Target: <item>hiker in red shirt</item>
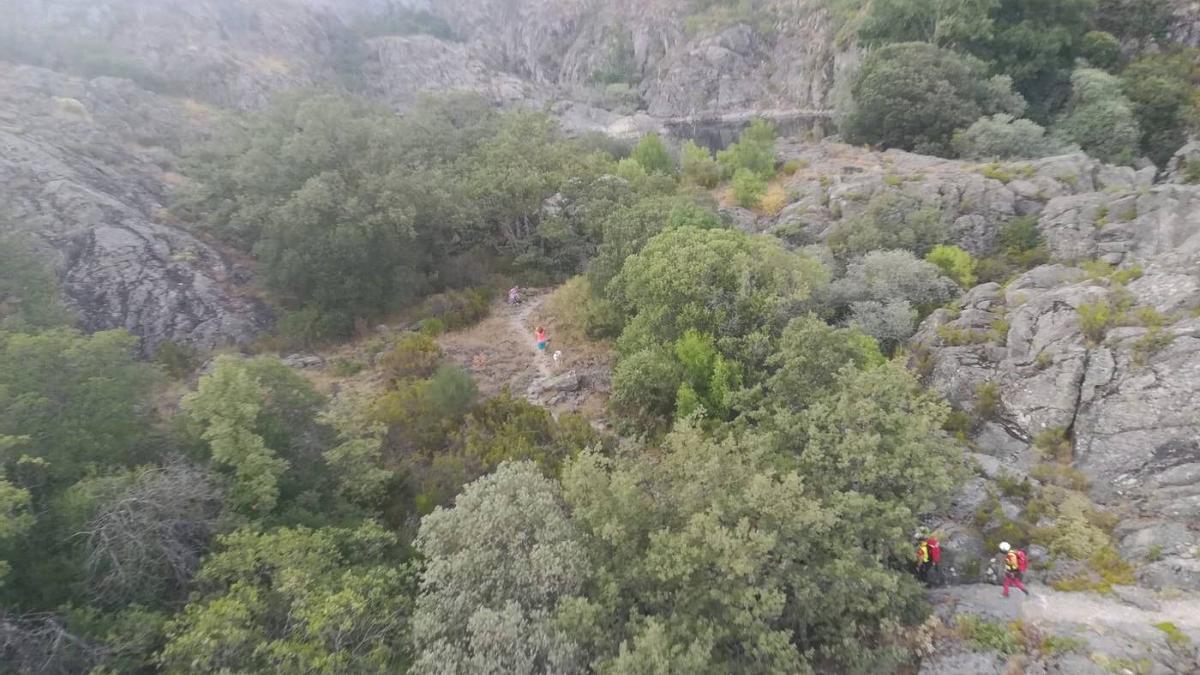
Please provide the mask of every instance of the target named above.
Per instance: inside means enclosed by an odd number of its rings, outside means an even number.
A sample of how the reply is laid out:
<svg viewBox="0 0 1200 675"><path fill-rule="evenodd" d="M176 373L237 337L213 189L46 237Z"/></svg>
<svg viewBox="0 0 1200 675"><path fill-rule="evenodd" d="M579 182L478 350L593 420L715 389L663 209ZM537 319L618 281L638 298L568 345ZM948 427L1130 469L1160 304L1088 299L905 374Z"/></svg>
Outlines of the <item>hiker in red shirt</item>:
<svg viewBox="0 0 1200 675"><path fill-rule="evenodd" d="M1002 597L1009 597L1009 586L1014 586L1028 596L1029 592L1022 583L1022 576L1027 567L1027 556L1023 550L1013 550L1007 542L1002 542L999 547L1004 556L1005 568Z"/></svg>
<svg viewBox="0 0 1200 675"><path fill-rule="evenodd" d="M544 354L548 345L549 341L546 331L544 327L538 327L535 334L535 340L538 351Z"/></svg>

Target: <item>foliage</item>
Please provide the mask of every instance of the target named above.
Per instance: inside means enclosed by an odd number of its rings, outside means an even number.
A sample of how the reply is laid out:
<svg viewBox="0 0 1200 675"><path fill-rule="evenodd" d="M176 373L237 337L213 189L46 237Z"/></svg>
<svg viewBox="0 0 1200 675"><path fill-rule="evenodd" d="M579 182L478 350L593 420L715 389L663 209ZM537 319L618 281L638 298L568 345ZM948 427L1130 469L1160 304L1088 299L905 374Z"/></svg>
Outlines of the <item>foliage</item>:
<svg viewBox="0 0 1200 675"><path fill-rule="evenodd" d="M399 339L392 350L382 357L380 365L384 372L394 380L419 379L429 377L438 367L441 357L441 352L436 342L429 336L418 333L410 333Z"/></svg>
<svg viewBox="0 0 1200 675"><path fill-rule="evenodd" d="M249 511L269 512L275 507L279 493L278 480L289 467L289 463L268 446L261 435L256 433L258 420L266 393L261 384L255 380L247 368L233 357L223 356L218 359L212 372L201 378L196 391L184 398L182 406L192 421L202 429L201 435L211 449L213 460L234 470L237 481L230 497L239 508Z"/></svg>
<svg viewBox="0 0 1200 675"><path fill-rule="evenodd" d="M683 375L682 369L669 350L661 348L650 348L640 350L621 359L613 373L612 400L617 409L645 416L650 420L672 418Z"/></svg>
<svg viewBox="0 0 1200 675"><path fill-rule="evenodd" d="M796 455L801 472L823 494L840 491L852 491L872 496L890 508L903 508L916 515L949 496L961 471L961 447L941 430L950 410L937 396L924 391L902 367L891 364L866 370L843 369L833 390L783 427L787 438L781 442Z"/></svg>
<svg viewBox="0 0 1200 675"><path fill-rule="evenodd" d="M886 303L874 300L851 302L847 324L876 340L885 353L891 353L915 333L919 314L908 300L894 300Z"/></svg>
<svg viewBox="0 0 1200 675"><path fill-rule="evenodd" d="M977 280L974 273L976 263L969 253L956 246L938 245L926 255L925 260L937 266L948 277L956 282L961 288L968 289L972 288Z"/></svg>
<svg viewBox="0 0 1200 675"><path fill-rule="evenodd" d="M1139 47L1145 47L1150 40L1160 40L1166 36L1172 20L1172 8L1168 0L1099 0L1095 20L1100 30L1106 31L1123 40L1134 40Z"/></svg>
<svg viewBox="0 0 1200 675"><path fill-rule="evenodd" d="M924 42L943 47L977 43L992 37L994 21L989 13L1000 4L995 0L971 0L967 2L956 2L944 0L881 0L871 4L869 12L859 29L860 39L868 45L874 46L895 42Z"/></svg>
<svg viewBox="0 0 1200 675"><path fill-rule="evenodd" d="M1028 119L1017 119L1007 113L998 113L989 117L981 117L964 130L958 131L952 136L951 147L956 155L963 158L976 160L993 159L1033 158L1064 154L1071 150L1071 146L1046 136L1045 128Z"/></svg>
<svg viewBox="0 0 1200 675"><path fill-rule="evenodd" d="M1102 31L1090 31L1084 35L1080 48L1081 55L1088 61L1091 66L1104 70L1112 71L1121 59L1121 46L1119 41L1113 34Z"/></svg>
<svg viewBox="0 0 1200 675"><path fill-rule="evenodd" d="M675 174L675 163L662 140L657 134L650 133L644 136L631 152L630 157L649 173L659 173L670 175Z"/></svg>
<svg viewBox="0 0 1200 675"><path fill-rule="evenodd" d="M602 241L588 264L587 277L597 294L604 294L610 282L620 271L629 257L640 252L649 240L662 232L681 227L712 229L721 227L723 223L707 204L688 197L678 196L653 196L616 208L597 219Z"/></svg>
<svg viewBox="0 0 1200 675"><path fill-rule="evenodd" d="M38 329L70 325L73 318L61 302L58 282L50 267L44 264L31 240L15 233L0 233L0 328L17 329L24 327Z"/></svg>
<svg viewBox="0 0 1200 675"><path fill-rule="evenodd" d="M776 132L774 126L763 120L759 119L754 121L741 133L737 142L718 152L716 158L726 176L735 176L740 170L744 170L765 181L775 176L775 140Z"/></svg>
<svg viewBox="0 0 1200 675"><path fill-rule="evenodd" d="M997 411L1001 402L999 386L995 382L989 381L978 385L975 390L976 400L974 413L977 417L985 420L993 418Z"/></svg>
<svg viewBox="0 0 1200 675"><path fill-rule="evenodd" d="M740 168L733 174L732 185L732 191L735 201L742 207L753 209L758 208L767 190L767 184L756 174L747 168Z"/></svg>
<svg viewBox="0 0 1200 675"><path fill-rule="evenodd" d="M884 358L875 342L868 336L851 328L834 328L814 315L810 314L790 321L780 337L777 350L766 362L772 373L765 381L766 397L762 405L763 409L799 412L833 388L843 367L850 366L860 369L875 367L884 364Z"/></svg>
<svg viewBox="0 0 1200 675"><path fill-rule="evenodd" d="M969 126L982 116L1003 113L1018 115L1024 110L1024 101L1010 90L1011 81L1002 77L988 79L984 63L970 56L965 56L924 43L903 43L884 46L869 55L851 84L854 108L842 123L843 132L851 143L875 143L885 146L936 154L947 154L951 137L956 130Z"/></svg>
<svg viewBox="0 0 1200 675"><path fill-rule="evenodd" d="M835 281L830 288L830 295L835 303L870 301L879 303L906 302L914 307L929 308L940 305L957 295L958 289L953 281L943 276L941 268L930 262L921 260L908 251L902 250L874 251L849 264L843 277Z"/></svg>
<svg viewBox="0 0 1200 675"><path fill-rule="evenodd" d="M995 651L1009 655L1019 653L1024 651L1019 629L1014 625L1007 625L982 619L976 616L968 614L961 614L956 619L956 629L964 639L980 650Z"/></svg>
<svg viewBox="0 0 1200 675"><path fill-rule="evenodd" d="M1141 132L1140 147L1158 166L1165 166L1169 159L1188 139L1189 134L1197 129L1200 122L1200 108L1196 98L1197 86L1200 82L1200 67L1196 66L1197 50L1184 51L1144 55L1132 62L1121 74L1122 90L1131 102Z"/></svg>
<svg viewBox="0 0 1200 675"><path fill-rule="evenodd" d="M1080 326L1085 336L1091 343L1096 344L1102 343L1113 318L1112 309L1106 300L1094 303L1082 303L1076 309L1079 316Z"/></svg>
<svg viewBox="0 0 1200 675"><path fill-rule="evenodd" d="M649 241L641 252L629 258L609 289L610 295L631 318L617 344L625 354L676 341L689 329L712 335L723 354L735 358L745 354L760 331L781 329L787 311L808 301L814 291L826 284L826 272L817 262L786 250L774 238L750 236L736 231L682 227L663 232Z"/></svg>
<svg viewBox="0 0 1200 675"><path fill-rule="evenodd" d="M408 618L411 614L416 574L410 564L396 564L396 536L374 525L366 524L354 529L278 529L262 533L248 527L219 539L219 552L207 559L196 580L198 591L183 612L167 624L168 642L160 657L162 667L172 671L210 672L283 670L326 673L347 672L391 672L408 659Z"/></svg>
<svg viewBox="0 0 1200 675"><path fill-rule="evenodd" d="M1137 150L1141 132L1130 101L1122 92L1120 80L1101 70L1082 68L1076 70L1071 77L1072 95L1065 111L1055 124L1055 134L1077 144L1085 151L1105 162L1130 164Z"/></svg>
<svg viewBox="0 0 1200 675"><path fill-rule="evenodd" d="M107 331L85 336L71 330L57 329L35 334L0 333L0 437L25 438L24 442L6 448L0 443L0 462L11 470L18 457L25 456L45 462L48 480L56 487L64 487L82 476L89 464L131 466L147 458L148 403L160 378L155 368L134 360L135 338L122 331Z"/></svg>
<svg viewBox="0 0 1200 675"><path fill-rule="evenodd" d="M456 330L468 327L484 319L488 314L493 293L490 288L477 288L466 290L456 290L434 295L426 299L421 308L428 318L440 321L445 329Z"/></svg>
<svg viewBox="0 0 1200 675"><path fill-rule="evenodd" d="M690 139L683 146L681 152L681 173L683 180L687 183L704 188L713 188L720 182L722 169L709 150L699 145Z"/></svg>
<svg viewBox="0 0 1200 675"><path fill-rule="evenodd" d="M579 672L584 666L577 644L554 622L554 614L581 591L592 567L579 532L571 521L554 482L546 479L532 463L505 463L494 473L471 484L458 496L452 509L439 509L423 518L415 545L426 561L412 623L418 671L486 672Z"/></svg>
<svg viewBox="0 0 1200 675"><path fill-rule="evenodd" d="M848 259L883 249L906 249L923 256L936 245L947 242L949 235L948 223L938 209L916 197L897 191L886 190L873 196L862 213L843 219L834 225L827 239L828 246L839 258Z"/></svg>

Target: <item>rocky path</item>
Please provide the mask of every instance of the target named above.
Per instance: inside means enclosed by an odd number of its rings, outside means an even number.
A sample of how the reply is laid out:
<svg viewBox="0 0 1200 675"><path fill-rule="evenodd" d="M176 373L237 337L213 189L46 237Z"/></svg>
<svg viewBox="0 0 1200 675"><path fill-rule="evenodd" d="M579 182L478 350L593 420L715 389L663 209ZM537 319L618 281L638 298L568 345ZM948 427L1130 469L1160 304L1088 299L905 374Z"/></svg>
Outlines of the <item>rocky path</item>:
<svg viewBox="0 0 1200 675"><path fill-rule="evenodd" d="M982 645L965 643L955 647L943 645L921 664L920 675L948 675L962 673L1008 673L1012 672L1081 674L1102 673L1200 673L1200 656L1194 647L1200 643L1200 594L1157 594L1141 588L1117 587L1112 595L1059 592L1044 586L1031 584L1028 598L1016 590L1006 599L998 586L974 584L937 589L929 594L935 610L945 625L955 625L957 617L972 616L1005 624L1017 622L1039 634L1078 641L1082 646L1065 653L1033 653L1019 657L1020 667L1008 656L987 650Z"/></svg>
<svg viewBox="0 0 1200 675"><path fill-rule="evenodd" d="M959 613L969 613L996 620L1036 622L1052 624L1075 624L1093 629L1130 631L1142 633L1156 623L1170 622L1200 643L1200 596L1186 595L1161 597L1141 588L1118 589L1112 596L1089 593L1060 592L1041 585L1029 585L1031 595L1027 597L1014 589L1009 598L1002 597L999 585L974 584L937 589L931 593L931 600L938 605L951 605Z"/></svg>

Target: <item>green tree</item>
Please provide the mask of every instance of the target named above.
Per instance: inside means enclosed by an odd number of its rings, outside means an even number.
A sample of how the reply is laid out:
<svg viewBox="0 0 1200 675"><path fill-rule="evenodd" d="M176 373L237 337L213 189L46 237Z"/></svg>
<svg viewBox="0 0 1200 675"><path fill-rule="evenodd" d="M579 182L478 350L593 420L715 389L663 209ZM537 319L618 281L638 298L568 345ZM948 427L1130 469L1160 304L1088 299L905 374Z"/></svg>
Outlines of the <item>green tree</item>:
<svg viewBox="0 0 1200 675"><path fill-rule="evenodd" d="M801 472L821 494L854 492L873 497L884 504L902 506L911 514L925 513L952 494L963 467L963 449L941 430L950 408L935 395L922 390L918 382L900 366L891 364L866 370L845 368L827 396L781 426L780 443L797 456Z"/></svg>
<svg viewBox="0 0 1200 675"><path fill-rule="evenodd" d="M17 487L0 478L0 555L5 556L0 558L0 586L2 586L10 567L4 558L8 557L8 547L27 532L36 521L31 508L31 497L28 491Z"/></svg>
<svg viewBox="0 0 1200 675"><path fill-rule="evenodd" d="M709 150L699 145L695 141L689 140L684 145L681 152L681 172L685 182L701 187L711 189L719 183L721 178L721 168Z"/></svg>
<svg viewBox="0 0 1200 675"><path fill-rule="evenodd" d="M167 626L168 641L160 656L161 667L173 672L263 672L274 671L328 673L351 672L377 673L392 672L406 663L411 652L408 626L416 584L416 570L396 558L397 536L368 523L355 529L280 529L262 533L246 528L220 538L218 552L206 560L196 579L193 600Z"/></svg>
<svg viewBox="0 0 1200 675"><path fill-rule="evenodd" d="M861 369L879 366L885 362L877 344L868 336L851 328L836 328L827 324L815 315L809 315L791 320L783 332L777 350L767 362L771 372L764 385L766 397L760 406L763 410L773 411L780 410L799 411L830 392L833 388L843 367L850 366Z"/></svg>
<svg viewBox="0 0 1200 675"><path fill-rule="evenodd" d="M962 55L924 43L900 43L885 46L869 54L851 85L853 107L842 123L843 132L852 143L876 143L884 146L946 155L952 134L983 116L1003 112L1019 116L1025 108L1024 101L1011 91L1011 82L1003 77L988 78L986 65L974 57Z"/></svg>
<svg viewBox="0 0 1200 675"><path fill-rule="evenodd" d="M644 136L634 148L630 157L649 173L660 173L668 175L675 175L675 164L662 140L657 134L652 133Z"/></svg>
<svg viewBox="0 0 1200 675"><path fill-rule="evenodd" d="M920 594L908 575L887 570L884 551L903 533L897 528L914 523L879 507L873 512L847 495L820 502L810 485L761 439L716 442L685 426L669 436L658 454L632 453L609 458L586 452L564 473L564 494L596 560L585 601L575 608L573 631L603 673L632 668L655 672L653 664L683 663L690 672L804 672L810 668L809 649L821 660L851 660L869 650L863 637L878 633L882 622L914 617Z"/></svg>
<svg viewBox="0 0 1200 675"><path fill-rule="evenodd" d="M232 468L237 480L230 497L240 509L268 514L276 505L279 495L278 483L281 475L289 469L289 463L268 446L257 430L266 390L253 376L245 365L235 358L224 356L218 358L211 373L201 378L196 391L183 398L182 407L193 423L199 426L202 439L208 442L214 462Z"/></svg>
<svg viewBox="0 0 1200 675"><path fill-rule="evenodd" d="M722 222L709 206L689 197L679 196L657 196L638 200L625 206L618 208L599 218L599 226L602 240L593 256L588 263L588 278L594 289L603 294L609 283L620 271L626 260L631 256L638 253L652 237L666 230L679 227L694 227L704 229L720 228Z"/></svg>
<svg viewBox="0 0 1200 675"><path fill-rule="evenodd" d="M1083 57L1094 67L1111 71L1119 64L1122 56L1120 41L1110 33L1102 31L1091 31L1084 35L1080 50Z"/></svg>
<svg viewBox="0 0 1200 675"><path fill-rule="evenodd" d="M1056 134L1079 145L1089 154L1105 162L1125 164L1131 163L1137 151L1141 133L1130 101L1122 93L1120 80L1104 71L1083 68L1076 70L1072 77L1072 95L1067 108L1055 125Z"/></svg>
<svg viewBox="0 0 1200 675"><path fill-rule="evenodd" d="M51 488L62 488L82 476L88 466L129 466L149 459L150 402L161 379L157 369L133 359L137 340L123 331L107 331L84 336L72 330L55 329L36 334L0 333L0 413L0 437L24 437L26 442L0 449L0 461L11 470L22 454L43 463Z"/></svg>
<svg viewBox="0 0 1200 675"><path fill-rule="evenodd" d="M941 47L951 48L983 43L992 38L994 21L991 14L1002 4L1000 0L878 0L870 4L870 10L859 29L860 40L871 46L900 42L925 42Z"/></svg>
<svg viewBox="0 0 1200 675"><path fill-rule="evenodd" d="M630 257L610 288L610 293L632 318L618 343L624 354L676 341L689 329L713 335L723 354L736 359L757 358L751 354L759 336L777 332L786 320L786 313L808 301L814 291L827 284L827 273L819 263L787 250L774 238L750 236L737 231L685 227L666 231L650 240L640 253Z"/></svg>
<svg viewBox="0 0 1200 675"><path fill-rule="evenodd" d="M415 545L426 561L412 626L417 653L415 669L425 672L583 672L586 665L572 639L555 625L554 616L561 604L579 594L591 568L584 545L563 504L557 484L545 478L533 463L503 463L496 472L467 486L451 509L439 509L423 518Z"/></svg>
<svg viewBox="0 0 1200 675"><path fill-rule="evenodd" d="M37 329L70 325L73 318L71 314L62 304L58 281L49 266L44 263L40 253L29 239L19 234L9 232L0 234L0 328L17 328L26 327Z"/></svg>
<svg viewBox="0 0 1200 675"><path fill-rule="evenodd" d="M1151 40L1159 41L1166 37L1173 18L1173 9L1169 0L1099 0L1096 14L1094 19L1100 30L1106 31L1123 40L1133 40L1140 49L1146 47Z"/></svg>
<svg viewBox="0 0 1200 675"><path fill-rule="evenodd" d="M1165 166L1171 157L1187 140L1189 135L1200 123L1200 106L1197 102L1197 86L1200 82L1200 67L1196 66L1197 50L1186 50L1178 52L1146 55L1132 62L1121 75L1122 90L1133 104L1133 110L1142 133L1140 141L1141 148L1158 166Z"/></svg>

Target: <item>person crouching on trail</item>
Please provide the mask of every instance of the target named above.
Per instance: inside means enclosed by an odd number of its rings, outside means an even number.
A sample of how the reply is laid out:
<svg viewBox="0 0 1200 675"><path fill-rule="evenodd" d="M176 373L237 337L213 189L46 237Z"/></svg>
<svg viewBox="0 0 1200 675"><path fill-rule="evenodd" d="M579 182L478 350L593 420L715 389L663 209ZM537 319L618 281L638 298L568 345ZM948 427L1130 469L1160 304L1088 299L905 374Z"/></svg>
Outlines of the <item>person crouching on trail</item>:
<svg viewBox="0 0 1200 675"><path fill-rule="evenodd" d="M541 354L544 354L548 345L549 341L546 331L543 327L538 327L535 334L535 340L537 348Z"/></svg>
<svg viewBox="0 0 1200 675"><path fill-rule="evenodd" d="M1007 542L1002 542L999 547L1004 556L1005 573L1002 596L1008 598L1010 586L1014 586L1028 596L1029 592L1022 583L1022 576L1027 567L1027 557L1023 550L1013 550Z"/></svg>

